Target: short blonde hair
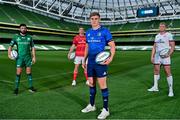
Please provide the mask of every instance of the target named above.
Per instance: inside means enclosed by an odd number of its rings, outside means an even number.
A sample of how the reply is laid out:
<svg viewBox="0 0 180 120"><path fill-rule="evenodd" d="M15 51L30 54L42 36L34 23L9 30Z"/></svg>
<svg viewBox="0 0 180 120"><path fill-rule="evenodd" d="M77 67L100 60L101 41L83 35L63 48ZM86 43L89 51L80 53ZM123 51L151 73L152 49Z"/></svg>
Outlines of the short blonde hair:
<svg viewBox="0 0 180 120"><path fill-rule="evenodd" d="M164 22L162 22L158 25L165 25L167 27L166 23Z"/></svg>

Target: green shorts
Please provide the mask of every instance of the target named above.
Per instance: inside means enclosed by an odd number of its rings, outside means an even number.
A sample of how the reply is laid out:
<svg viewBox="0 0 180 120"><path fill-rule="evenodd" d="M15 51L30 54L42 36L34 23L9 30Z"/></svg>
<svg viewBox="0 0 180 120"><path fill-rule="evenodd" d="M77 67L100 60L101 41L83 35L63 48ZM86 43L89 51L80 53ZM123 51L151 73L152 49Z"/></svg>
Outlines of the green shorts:
<svg viewBox="0 0 180 120"><path fill-rule="evenodd" d="M32 60L31 56L27 56L23 57L18 57L16 60L16 67L31 67L32 65Z"/></svg>

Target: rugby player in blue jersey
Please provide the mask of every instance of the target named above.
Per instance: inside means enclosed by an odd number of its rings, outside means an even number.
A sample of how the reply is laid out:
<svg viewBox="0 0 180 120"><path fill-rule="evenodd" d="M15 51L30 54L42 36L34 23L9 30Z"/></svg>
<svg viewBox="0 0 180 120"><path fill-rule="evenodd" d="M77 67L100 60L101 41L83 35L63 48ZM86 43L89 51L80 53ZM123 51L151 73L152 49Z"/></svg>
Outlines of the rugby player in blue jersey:
<svg viewBox="0 0 180 120"><path fill-rule="evenodd" d="M112 36L109 30L105 28L100 25L100 14L97 12L92 12L90 15L90 20L92 28L89 29L86 33L86 43L85 58L88 58L87 67L88 76L90 91L90 99L89 103L85 108L81 110L84 113L86 113L97 110L96 109L95 105L96 85L96 81L98 81L99 86L101 90L103 99L103 107L102 111L98 116L97 118L100 119L106 119L106 117L110 115L109 109L108 106L108 101L109 93L107 85L107 67L112 61L115 54L115 44L113 40L112 41ZM95 61L96 55L101 52L104 51L105 51L105 47L107 44L110 48L110 52L111 54L109 58L109 59L106 60L103 65L97 64ZM86 62L85 60L83 66L86 67Z"/></svg>

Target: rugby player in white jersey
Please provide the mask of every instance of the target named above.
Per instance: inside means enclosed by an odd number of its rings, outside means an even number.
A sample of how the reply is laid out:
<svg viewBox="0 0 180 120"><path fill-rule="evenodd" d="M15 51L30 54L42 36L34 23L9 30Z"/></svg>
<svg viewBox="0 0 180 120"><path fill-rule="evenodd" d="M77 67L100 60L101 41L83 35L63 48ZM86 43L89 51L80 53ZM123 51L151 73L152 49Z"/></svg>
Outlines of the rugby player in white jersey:
<svg viewBox="0 0 180 120"><path fill-rule="evenodd" d="M168 96L171 97L175 96L174 95L173 90L173 79L171 71L171 55L173 54L175 47L175 41L173 39L173 35L165 30L167 29L167 28L165 23L160 23L159 28L159 33L156 35L154 43L152 50L151 57L151 61L154 65L154 85L147 91L154 92L152 91L156 92L159 91L158 86L158 81L160 78L160 66L162 65L166 74L168 84L169 88L169 92ZM169 53L164 57L162 58L159 53L164 49L168 49L167 48L169 49Z"/></svg>

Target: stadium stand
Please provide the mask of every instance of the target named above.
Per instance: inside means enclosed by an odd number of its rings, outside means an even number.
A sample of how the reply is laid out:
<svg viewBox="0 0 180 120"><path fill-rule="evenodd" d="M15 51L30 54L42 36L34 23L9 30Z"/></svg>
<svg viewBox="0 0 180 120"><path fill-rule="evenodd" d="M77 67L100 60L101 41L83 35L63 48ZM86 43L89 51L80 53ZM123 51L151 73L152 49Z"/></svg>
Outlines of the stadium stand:
<svg viewBox="0 0 180 120"><path fill-rule="evenodd" d="M4 4L0 4L0 27L1 31L0 34L0 38L12 38L13 34L17 32L17 28L18 24L22 23L26 23L28 25L29 29L31 35L33 35L34 40L41 40L60 41L71 41L73 36L76 34L79 26L83 26L86 30L89 27L86 25L81 25L73 23L69 23L64 21L55 19L42 15L22 9L15 5ZM166 22L169 27L169 29L173 34L174 32L175 38L176 40L180 40L180 20L171 20L161 21L156 20L147 22L132 23L128 23L124 24L107 26L111 31L114 37L115 41L119 42L130 41L128 42L141 41L153 41L154 37L154 36L157 32L157 29L160 22Z"/></svg>

